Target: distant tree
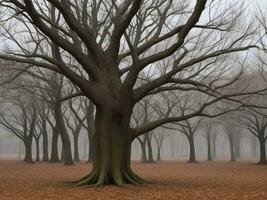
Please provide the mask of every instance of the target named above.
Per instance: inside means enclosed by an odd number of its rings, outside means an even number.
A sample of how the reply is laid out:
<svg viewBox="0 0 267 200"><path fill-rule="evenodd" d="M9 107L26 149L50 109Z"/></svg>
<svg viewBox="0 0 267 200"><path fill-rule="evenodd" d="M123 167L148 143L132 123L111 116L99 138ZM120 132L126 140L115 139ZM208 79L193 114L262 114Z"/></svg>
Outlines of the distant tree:
<svg viewBox="0 0 267 200"><path fill-rule="evenodd" d="M80 161L79 154L79 136L83 127L83 124L86 119L86 115L82 116L81 112L82 106L81 104L83 103L81 98L78 99L78 106L76 103L74 106L74 102L71 100L69 100L69 106L71 113L71 114L67 115L69 116L65 115L66 121L67 126L71 132L73 136L74 148L74 159L72 159L76 162L78 162Z"/></svg>
<svg viewBox="0 0 267 200"><path fill-rule="evenodd" d="M238 115L239 119L239 123L245 128L253 135L258 139L260 147L260 158L258 163L261 164L267 164L266 155L266 148L267 132L266 134L267 122L266 115L265 115L258 111L254 109L244 109L241 114Z"/></svg>
<svg viewBox="0 0 267 200"><path fill-rule="evenodd" d="M0 112L0 126L4 129L13 134L20 139L23 143L25 147L25 154L24 161L28 163L33 163L32 152L32 143L34 136L36 127L37 117L36 105L34 101L34 98L30 96L29 98L18 96L16 95L6 99L9 102L5 102L5 110Z"/></svg>

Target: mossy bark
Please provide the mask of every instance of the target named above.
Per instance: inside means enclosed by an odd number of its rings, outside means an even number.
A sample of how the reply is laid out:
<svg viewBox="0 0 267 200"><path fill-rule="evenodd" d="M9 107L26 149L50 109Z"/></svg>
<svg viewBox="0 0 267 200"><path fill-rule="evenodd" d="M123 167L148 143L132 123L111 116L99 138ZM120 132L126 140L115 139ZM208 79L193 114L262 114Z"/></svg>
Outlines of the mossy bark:
<svg viewBox="0 0 267 200"><path fill-rule="evenodd" d="M114 184L120 186L127 184L131 184L140 185L148 183L144 180L136 175L130 168L131 150L131 143L133 139L131 137L131 133L129 125L129 120L130 116L122 116L121 113L110 111L104 110L106 111L96 109L95 132L93 142L94 155L93 160L93 168L90 174L79 180L71 183L73 183L78 186L98 186Z"/></svg>

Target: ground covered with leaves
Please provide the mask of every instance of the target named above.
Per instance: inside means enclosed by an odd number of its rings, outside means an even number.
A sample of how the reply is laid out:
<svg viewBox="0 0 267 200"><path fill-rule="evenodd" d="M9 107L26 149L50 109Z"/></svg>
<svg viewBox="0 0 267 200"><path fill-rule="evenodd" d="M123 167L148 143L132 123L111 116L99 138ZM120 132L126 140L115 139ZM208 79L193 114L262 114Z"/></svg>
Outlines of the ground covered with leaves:
<svg viewBox="0 0 267 200"><path fill-rule="evenodd" d="M202 200L209 199L213 200L218 199L235 199L246 200L244 199L262 200L267 199L267 166L259 166L252 162L239 162L235 163L221 162L201 162L197 164L191 164L183 162L165 162L153 164L147 164L133 163L133 169L140 175L154 182L153 185L146 187L131 186L126 188L122 188L113 186L108 186L101 188L74 188L64 184L67 181L79 178L88 173L91 167L89 164L78 164L68 167L61 164L46 164L42 163L32 164L25 164L19 161L6 161L0 160L0 199L11 199L9 200L24 199L30 200L49 199L54 200L59 199L70 200L74 199L81 200L85 199L94 200L111 200L115 199L126 200L156 200L161 199L168 200L177 199L188 200L186 199Z"/></svg>

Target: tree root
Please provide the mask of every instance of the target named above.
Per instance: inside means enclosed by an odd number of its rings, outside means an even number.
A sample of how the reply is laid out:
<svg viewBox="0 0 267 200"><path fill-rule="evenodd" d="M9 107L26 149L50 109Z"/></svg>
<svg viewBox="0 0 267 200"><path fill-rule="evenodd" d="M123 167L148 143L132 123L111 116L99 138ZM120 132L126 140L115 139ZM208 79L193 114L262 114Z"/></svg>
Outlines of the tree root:
<svg viewBox="0 0 267 200"><path fill-rule="evenodd" d="M100 175L99 170L94 170L88 175L78 180L72 181L67 182L67 184L75 187L84 187L88 188L95 187L101 187L105 185L112 185L110 184L116 185L120 187L128 188L128 185L145 186L152 184L153 183L142 178L137 175L131 170L123 170L121 174L121 177L114 178L111 174L108 175L104 173L106 175Z"/></svg>

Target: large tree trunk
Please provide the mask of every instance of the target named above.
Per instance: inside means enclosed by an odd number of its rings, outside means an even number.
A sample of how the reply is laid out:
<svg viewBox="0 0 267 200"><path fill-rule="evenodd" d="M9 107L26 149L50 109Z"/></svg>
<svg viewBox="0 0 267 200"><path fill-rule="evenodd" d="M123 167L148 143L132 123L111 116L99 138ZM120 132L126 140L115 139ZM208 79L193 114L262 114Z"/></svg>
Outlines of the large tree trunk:
<svg viewBox="0 0 267 200"><path fill-rule="evenodd" d="M54 108L55 118L62 141L62 143L64 150L64 154L65 158L64 161L64 165L73 165L72 155L71 148L71 144L69 136L66 128L62 111L60 103L57 103Z"/></svg>
<svg viewBox="0 0 267 200"><path fill-rule="evenodd" d="M95 128L95 132L93 140L94 155L93 160L93 168L90 174L78 181L74 182L77 185L94 185L98 186L102 185L109 184L123 185L128 183L131 184L142 184L146 181L134 174L130 167L131 152L131 143L133 139L131 136L131 131L129 126L130 114L124 115L124 111L116 112L108 110L97 109L96 111Z"/></svg>
<svg viewBox="0 0 267 200"><path fill-rule="evenodd" d="M259 164L267 164L266 155L266 150L265 141L264 137L260 136L258 138L260 146L260 159L258 163Z"/></svg>
<svg viewBox="0 0 267 200"><path fill-rule="evenodd" d="M28 137L30 136L26 137L24 141L25 149L25 154L24 161L27 163L33 163L32 154L32 137Z"/></svg>
<svg viewBox="0 0 267 200"><path fill-rule="evenodd" d="M189 142L190 150L189 161L188 162L192 163L196 163L197 162L196 159L195 152L194 137L190 135L188 138Z"/></svg>

